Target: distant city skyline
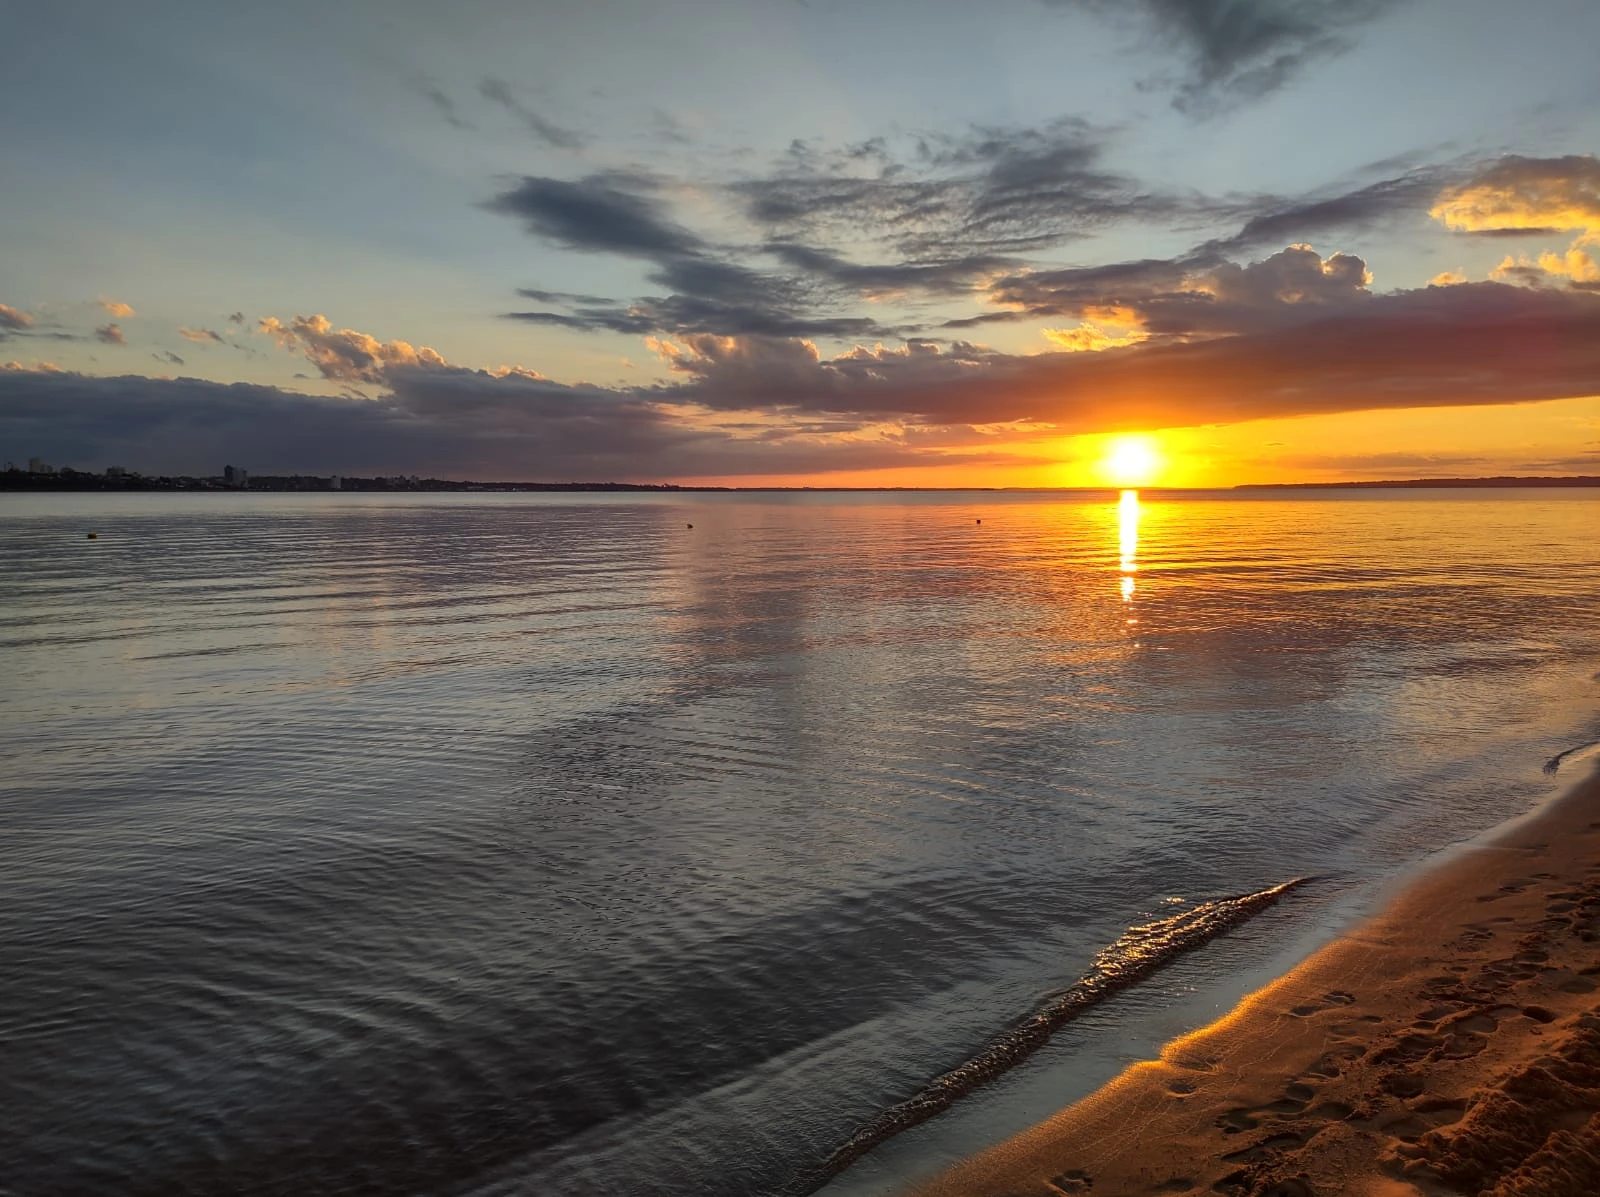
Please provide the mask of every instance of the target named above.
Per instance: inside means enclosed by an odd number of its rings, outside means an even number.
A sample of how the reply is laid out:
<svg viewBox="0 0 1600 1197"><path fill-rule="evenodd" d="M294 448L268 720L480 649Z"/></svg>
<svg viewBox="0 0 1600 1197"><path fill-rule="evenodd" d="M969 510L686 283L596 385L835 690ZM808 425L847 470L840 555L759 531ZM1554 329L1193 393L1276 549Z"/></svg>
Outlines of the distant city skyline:
<svg viewBox="0 0 1600 1197"><path fill-rule="evenodd" d="M1600 82L1592 71L1600 8L1587 0L1538 0L1510 9L1480 0L1135 0L1008 0L992 5L703 0L669 8L609 0L575 9L491 0L205 9L175 0L113 10L69 0L12 14L0 60L0 102L11 116L0 227L0 454L187 474L242 460L252 472L820 486L1065 486L1115 483L1118 436L1148 437L1152 482L1178 485L1600 471Z"/></svg>

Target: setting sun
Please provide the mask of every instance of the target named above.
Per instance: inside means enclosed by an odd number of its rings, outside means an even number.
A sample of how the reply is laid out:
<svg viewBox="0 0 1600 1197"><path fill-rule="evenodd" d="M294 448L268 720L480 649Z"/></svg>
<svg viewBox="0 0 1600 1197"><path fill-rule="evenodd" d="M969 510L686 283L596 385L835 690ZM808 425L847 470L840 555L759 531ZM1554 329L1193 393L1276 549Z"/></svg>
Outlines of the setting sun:
<svg viewBox="0 0 1600 1197"><path fill-rule="evenodd" d="M1120 487L1135 487L1152 484L1165 463L1153 437L1141 434L1129 434L1114 437L1107 442L1105 454L1099 464L1099 471L1106 480Z"/></svg>

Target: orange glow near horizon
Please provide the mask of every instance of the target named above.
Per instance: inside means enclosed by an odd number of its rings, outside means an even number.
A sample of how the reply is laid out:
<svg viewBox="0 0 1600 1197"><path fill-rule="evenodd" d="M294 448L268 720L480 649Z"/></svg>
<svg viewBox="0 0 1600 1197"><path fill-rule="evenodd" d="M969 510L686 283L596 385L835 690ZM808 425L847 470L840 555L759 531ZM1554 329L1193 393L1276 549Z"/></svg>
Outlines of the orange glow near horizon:
<svg viewBox="0 0 1600 1197"><path fill-rule="evenodd" d="M967 446L956 442L944 447L958 459L946 461L935 451L907 465L801 474L673 476L637 479L734 486L1068 488L1230 487L1235 485L1507 474L1550 475L1597 473L1588 446L1600 442L1600 396L1532 403L1393 409L1266 418L1236 423L1157 428L1135 433L1061 433L1047 427L981 438L978 451L997 455L993 463L959 459ZM1125 440L1145 441L1156 461L1153 477L1137 481L1113 477L1107 467L1122 456L1112 448Z"/></svg>

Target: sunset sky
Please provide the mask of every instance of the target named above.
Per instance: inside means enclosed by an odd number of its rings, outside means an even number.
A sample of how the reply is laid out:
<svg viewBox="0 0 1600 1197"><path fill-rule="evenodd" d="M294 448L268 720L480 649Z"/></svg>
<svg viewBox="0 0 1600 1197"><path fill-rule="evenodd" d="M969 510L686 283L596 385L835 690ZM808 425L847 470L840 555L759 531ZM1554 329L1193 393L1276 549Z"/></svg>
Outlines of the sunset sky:
<svg viewBox="0 0 1600 1197"><path fill-rule="evenodd" d="M862 0L537 3L504 1L110 5L61 0L10 10L0 48L0 460L212 474L231 461L258 472L414 473L454 478L812 484L1050 486L1117 482L1101 468L1114 434L1148 433L1165 485L1457 475L1600 473L1600 5L1591 0L997 0L990 4Z"/></svg>

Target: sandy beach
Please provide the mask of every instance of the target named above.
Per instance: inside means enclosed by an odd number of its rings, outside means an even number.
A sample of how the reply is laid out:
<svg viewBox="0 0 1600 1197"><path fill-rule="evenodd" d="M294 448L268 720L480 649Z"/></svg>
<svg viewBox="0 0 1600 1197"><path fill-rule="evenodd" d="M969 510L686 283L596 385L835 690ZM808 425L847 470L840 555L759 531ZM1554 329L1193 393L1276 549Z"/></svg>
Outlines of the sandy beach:
<svg viewBox="0 0 1600 1197"><path fill-rule="evenodd" d="M1241 1004L1221 1020L1167 1045L1158 1059L1134 1065L1109 1085L1021 1135L961 1163L916 1192L916 1197L1054 1197L1064 1194L1224 1194L1242 1197L1394 1197L1469 1194L1590 1197L1600 1191L1600 846L1600 776L1593 776L1488 843L1469 848L1407 886L1383 909Z"/></svg>

